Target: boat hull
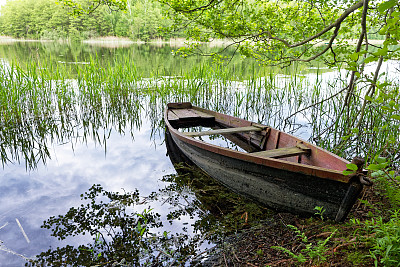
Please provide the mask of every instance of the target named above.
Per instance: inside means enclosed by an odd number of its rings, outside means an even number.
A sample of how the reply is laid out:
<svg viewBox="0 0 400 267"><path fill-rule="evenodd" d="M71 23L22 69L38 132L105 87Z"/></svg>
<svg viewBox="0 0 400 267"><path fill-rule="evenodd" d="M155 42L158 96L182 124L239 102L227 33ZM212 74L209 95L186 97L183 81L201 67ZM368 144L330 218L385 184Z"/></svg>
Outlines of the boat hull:
<svg viewBox="0 0 400 267"><path fill-rule="evenodd" d="M235 192L276 210L289 212L305 216L313 215L317 212L316 207L322 207L326 210L322 216L338 221L343 221L350 211L363 187L357 175L362 171L362 165L357 165L359 169L356 176L345 176L342 172L349 162L329 152L298 138L272 128L230 116L192 106L190 103L173 103L168 105L165 113L166 135L166 141L168 152L173 163L184 162L197 166L210 176ZM244 148L251 146L247 152L240 152L227 148L214 145L192 137L212 134L221 134L235 143L242 144ZM209 127L215 130L195 132L178 131L179 128L188 128L199 125ZM254 140L261 145L254 151ZM240 133L250 130L250 134Z"/></svg>
<svg viewBox="0 0 400 267"><path fill-rule="evenodd" d="M311 216L316 213L315 207L323 207L325 210L324 216L328 218L340 221L344 220L349 212L362 188L361 184L353 183L349 184L331 180L323 179L303 174L286 171L281 169L268 167L240 160L211 152L190 144L184 142L172 134L171 140L176 147L175 151L180 151L184 156L186 164L191 162L213 178L235 192L276 210L289 212L301 215Z"/></svg>

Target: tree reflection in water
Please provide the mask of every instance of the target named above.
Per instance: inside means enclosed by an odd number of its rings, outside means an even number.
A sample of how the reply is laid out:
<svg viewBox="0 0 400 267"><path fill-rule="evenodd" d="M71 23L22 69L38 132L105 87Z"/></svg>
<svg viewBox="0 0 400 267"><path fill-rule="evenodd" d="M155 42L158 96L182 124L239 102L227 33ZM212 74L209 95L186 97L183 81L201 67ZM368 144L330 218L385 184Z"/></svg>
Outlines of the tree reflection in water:
<svg viewBox="0 0 400 267"><path fill-rule="evenodd" d="M95 265L107 266L169 265L174 263L178 264L186 260L187 256L195 252L195 242L185 234L178 234L174 235L167 232L154 232L162 226L160 215L149 209L145 209L140 213L134 210L135 205L142 205L138 191L121 193L107 192L99 185L93 185L88 191L80 196L84 204L77 208L72 208L64 215L54 216L45 221L41 227L52 230L52 235L62 240L68 237L88 234L93 237L93 243L76 247L68 245L61 248L51 249L42 253L29 263L30 266L41 266L45 265L58 266L91 266Z"/></svg>
<svg viewBox="0 0 400 267"><path fill-rule="evenodd" d="M27 265L32 266L177 266L202 263L212 254L214 249L207 249L202 245L210 241L216 243L222 242L228 235L249 227L263 219L270 218L271 214L261 207L230 192L197 169L183 165L175 165L180 174L163 176L163 180L170 183L167 187L144 198L139 197L139 191L119 193L106 191L99 185L94 185L85 193L81 195L82 204L77 208L73 207L64 215L54 216L45 221L41 227L52 230L52 235L61 240L72 237L88 234L92 237L92 243L75 247L68 245L62 248L50 249L40 254ZM163 222L169 221L180 220L184 215L197 219L193 225L194 231L190 235L185 227L176 235L163 230ZM152 201L166 203L174 207L165 220L150 208ZM141 212L136 211L144 205L149 205Z"/></svg>

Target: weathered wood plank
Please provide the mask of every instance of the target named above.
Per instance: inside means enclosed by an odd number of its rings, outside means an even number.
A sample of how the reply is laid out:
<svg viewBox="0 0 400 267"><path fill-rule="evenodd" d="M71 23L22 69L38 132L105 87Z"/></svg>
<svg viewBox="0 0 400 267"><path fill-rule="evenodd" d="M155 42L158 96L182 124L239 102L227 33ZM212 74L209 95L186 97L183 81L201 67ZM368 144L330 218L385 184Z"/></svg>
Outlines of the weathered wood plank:
<svg viewBox="0 0 400 267"><path fill-rule="evenodd" d="M280 158L296 156L304 154L309 154L311 151L311 149L302 144L298 144L297 146L289 147L274 149L263 151L251 153L253 155L264 157L275 158Z"/></svg>
<svg viewBox="0 0 400 267"><path fill-rule="evenodd" d="M186 132L182 133L184 134L191 137L208 135L227 134L243 132L257 131L261 131L264 129L257 127L253 126L250 126L246 127L228 128L213 130L198 132Z"/></svg>
<svg viewBox="0 0 400 267"><path fill-rule="evenodd" d="M167 105L169 109L190 109L192 108L192 104L189 102L183 102L179 103L168 103Z"/></svg>
<svg viewBox="0 0 400 267"><path fill-rule="evenodd" d="M171 121L178 121L179 119L179 117L174 113L170 110L169 109L167 116L168 116L168 120Z"/></svg>
<svg viewBox="0 0 400 267"><path fill-rule="evenodd" d="M300 143L300 142L296 144L296 148L297 147L303 150L304 150L309 153L311 152L311 148L310 148L305 145L303 144L305 143Z"/></svg>
<svg viewBox="0 0 400 267"><path fill-rule="evenodd" d="M201 117L193 110L191 109L173 109L172 111L178 118L183 120L188 119L196 119Z"/></svg>
<svg viewBox="0 0 400 267"><path fill-rule="evenodd" d="M210 114L208 114L206 113L198 110L193 110L194 112L198 114L201 118L210 119L216 118L212 115Z"/></svg>

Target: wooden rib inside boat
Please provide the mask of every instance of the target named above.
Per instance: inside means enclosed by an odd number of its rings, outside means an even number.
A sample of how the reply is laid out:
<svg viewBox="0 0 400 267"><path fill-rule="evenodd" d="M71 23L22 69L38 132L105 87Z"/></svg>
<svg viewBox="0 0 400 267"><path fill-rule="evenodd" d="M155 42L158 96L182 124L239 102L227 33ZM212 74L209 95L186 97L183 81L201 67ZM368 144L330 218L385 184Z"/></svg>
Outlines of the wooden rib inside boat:
<svg viewBox="0 0 400 267"><path fill-rule="evenodd" d="M270 127L213 111L193 106L190 102L183 103L168 103L164 117L167 129L167 137L174 148L172 153L179 153L186 159L229 188L236 192L277 210L282 210L305 215L313 215L317 206L326 208L326 216L340 222L345 219L363 187L359 180L363 170L361 165L355 175L347 176L342 173L347 167L348 161L334 154L294 136ZM239 147L242 151L227 148L203 141L200 137L221 135ZM207 130L193 131L193 127L207 127Z"/></svg>

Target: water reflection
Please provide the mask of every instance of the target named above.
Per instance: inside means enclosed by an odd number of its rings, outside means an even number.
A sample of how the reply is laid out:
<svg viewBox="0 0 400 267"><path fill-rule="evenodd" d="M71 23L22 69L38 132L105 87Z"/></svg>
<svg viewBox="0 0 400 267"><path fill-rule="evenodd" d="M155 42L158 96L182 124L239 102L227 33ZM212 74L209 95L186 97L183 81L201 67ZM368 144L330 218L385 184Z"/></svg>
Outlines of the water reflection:
<svg viewBox="0 0 400 267"><path fill-rule="evenodd" d="M41 253L30 264L34 266L50 262L52 266L77 265L87 266L92 265L100 266L114 264L121 266L164 266L192 264L206 264L208 260L218 250L212 249L208 242L223 243L226 237L235 232L250 227L255 223L270 218L271 213L256 204L243 199L239 196L232 193L197 169L179 164L174 166L180 174L171 174L163 176L161 180L166 183L164 187L144 198L139 197L139 191L114 193L106 191L99 185L94 185L85 193L81 195L81 205L71 208L64 215L52 216L43 223L42 227L52 231L52 235L62 240L70 236L81 237L83 233L89 234L91 239L86 243L81 242L79 246L66 245L62 247L53 248ZM175 228L170 228L168 224L175 225Z"/></svg>
<svg viewBox="0 0 400 267"><path fill-rule="evenodd" d="M80 196L84 203L78 208L71 207L66 214L50 218L43 223L43 228L51 229L52 235L62 240L69 236L89 234L93 239L91 243L76 247L68 245L62 248L51 249L40 254L34 264L41 265L49 263L53 266L59 266L72 265L76 266L111 265L127 266L168 265L185 260L185 252L193 249L185 234L174 235L167 232L159 233L149 232L162 226L159 214L155 213L150 209L145 209L141 212L136 212L132 208L141 202L138 191L119 193L108 192L99 185L93 185L88 191Z"/></svg>
<svg viewBox="0 0 400 267"><path fill-rule="evenodd" d="M108 190L118 192L139 188L144 195L149 194L162 184L159 179L164 173L173 171L171 164L165 157L165 150L159 146L162 142L163 137L150 139L152 130L149 121L143 121L141 129L134 128L135 143L127 130L126 135L122 135L113 129L107 139L107 155L104 148L91 138L87 138L83 143L82 138L66 144L51 143L48 148L52 156L52 160L47 160L46 165L39 163L36 169L27 172L24 165L16 163L6 165L0 175L0 226L5 225L0 231L0 238L3 242L2 246L27 257L32 257L50 246L54 247L64 244L75 245L89 238L81 238L59 242L50 238L49 231L40 229L42 221L53 215L65 213L69 207L79 205L79 195L84 192L94 183L98 183ZM0 250L0 266L10 266L21 265L21 258ZM15 218L19 220L31 243L28 244L16 222Z"/></svg>
<svg viewBox="0 0 400 267"><path fill-rule="evenodd" d="M0 227L0 238L3 242L0 248L0 266L8 266L23 265L24 258L31 258L51 248L62 247L67 248L64 252L73 253L81 245L86 245L86 257L93 261L91 246L95 244L96 235L79 235L74 237L68 236L63 240L56 240L48 229L41 229L43 221L58 214L66 214L71 207L77 207L81 205L80 195L95 183L101 184L103 188L109 192L118 192L122 194L140 188L140 196L145 196L146 202L140 207L139 212L150 207L162 216L163 229L151 229L152 234L159 231L161 240L165 230L170 236L181 234L184 241L181 245L182 249L174 255L174 259L189 261L200 261L208 254L201 254L208 246L207 241L217 241L227 233L235 231L268 214L257 206L244 203L240 197L233 195L211 179L198 172L185 168L178 168L183 175L175 175L175 170L166 155L163 131L154 130L153 126L163 124L150 119L152 112L143 112L148 116L142 116L140 128L133 128L134 141L128 131L125 135L113 129L106 140L107 154L94 138L78 139L71 143L58 144L53 142L48 148L53 158L45 163L39 163L36 168L27 172L23 164L7 164L0 176L1 183L0 188ZM44 258L51 259L51 254L42 254ZM22 231L26 232L29 242L25 239ZM172 247L168 240L165 246ZM18 225L16 218L21 223L21 229Z"/></svg>

